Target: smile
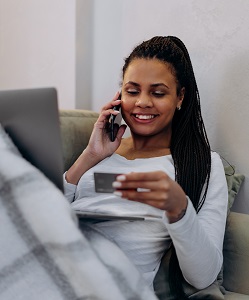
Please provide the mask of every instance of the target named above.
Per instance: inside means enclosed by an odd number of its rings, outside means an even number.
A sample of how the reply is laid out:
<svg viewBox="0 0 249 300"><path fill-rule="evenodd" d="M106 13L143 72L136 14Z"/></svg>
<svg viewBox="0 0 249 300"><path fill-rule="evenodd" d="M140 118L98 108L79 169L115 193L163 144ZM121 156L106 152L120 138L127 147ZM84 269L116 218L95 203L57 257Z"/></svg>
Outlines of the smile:
<svg viewBox="0 0 249 300"><path fill-rule="evenodd" d="M156 115L144 115L136 114L135 117L141 120L147 120L152 119L156 117Z"/></svg>

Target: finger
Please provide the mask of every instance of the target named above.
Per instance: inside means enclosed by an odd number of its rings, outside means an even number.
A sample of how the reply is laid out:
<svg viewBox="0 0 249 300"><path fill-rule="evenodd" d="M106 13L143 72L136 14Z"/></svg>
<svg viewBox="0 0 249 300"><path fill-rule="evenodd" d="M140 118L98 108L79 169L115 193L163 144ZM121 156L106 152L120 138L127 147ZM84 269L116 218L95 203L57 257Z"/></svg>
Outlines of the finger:
<svg viewBox="0 0 249 300"><path fill-rule="evenodd" d="M165 172L161 171L154 171L152 172L133 172L120 176L117 177L117 181L127 182L130 181L152 181L157 181L163 179L167 179L169 178L167 174Z"/></svg>
<svg viewBox="0 0 249 300"><path fill-rule="evenodd" d="M153 201L161 201L165 202L168 198L167 193L163 191L141 191L133 189L134 190L130 189L129 190L123 189L125 190L118 190L122 195L122 197L130 200L142 202Z"/></svg>
<svg viewBox="0 0 249 300"><path fill-rule="evenodd" d="M116 138L118 141L121 141L122 137L124 134L127 127L127 125L123 124L119 127L118 132Z"/></svg>
<svg viewBox="0 0 249 300"><path fill-rule="evenodd" d="M169 183L166 181L138 181L120 182L118 181L119 185L120 183L120 188L125 189L136 189L138 188L150 190L152 191L153 190L157 191L160 190L168 191L169 189Z"/></svg>
<svg viewBox="0 0 249 300"><path fill-rule="evenodd" d="M108 119L108 117L112 114L117 115L121 112L111 109L107 109L109 110L105 110L100 113L102 114L100 114L98 119L95 124L105 124Z"/></svg>
<svg viewBox="0 0 249 300"><path fill-rule="evenodd" d="M134 190L119 190L114 194L118 195L123 198L127 199L131 201L134 201L150 205L160 209L167 210L167 202L168 204L167 194L162 192L161 193L155 192L141 192Z"/></svg>
<svg viewBox="0 0 249 300"><path fill-rule="evenodd" d="M108 109L101 112L100 117L103 117L105 119L112 114L115 115L117 115L121 112L116 110L115 110L111 108Z"/></svg>
<svg viewBox="0 0 249 300"><path fill-rule="evenodd" d="M118 99L120 94L119 90L114 96L113 99L102 107L101 111L106 110L112 108L112 107L120 104L122 102L120 101L122 100Z"/></svg>
<svg viewBox="0 0 249 300"><path fill-rule="evenodd" d="M168 191L170 187L170 181L167 179L161 179L157 181L153 180L154 181L122 181L124 180L119 181L118 179L124 175L120 175L122 176L118 176L113 186L122 189L135 189L139 188L151 190L160 191L158 190Z"/></svg>
<svg viewBox="0 0 249 300"><path fill-rule="evenodd" d="M107 110L111 108L120 104L121 102L121 100L117 99L119 100L114 100L108 103L102 107L101 112L105 110Z"/></svg>

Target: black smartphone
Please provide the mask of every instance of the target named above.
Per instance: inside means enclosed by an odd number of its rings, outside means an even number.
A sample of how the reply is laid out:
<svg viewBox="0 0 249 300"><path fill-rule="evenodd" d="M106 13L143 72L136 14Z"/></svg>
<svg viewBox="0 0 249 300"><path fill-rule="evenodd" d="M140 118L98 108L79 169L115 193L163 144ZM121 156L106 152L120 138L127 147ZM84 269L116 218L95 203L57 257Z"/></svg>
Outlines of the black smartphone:
<svg viewBox="0 0 249 300"><path fill-rule="evenodd" d="M118 115L115 115L111 114L111 115L108 122L107 127L107 132L109 135L110 139L112 142L115 141L116 136L119 128L121 124L122 118L122 116L120 112ZM113 107L114 110L120 110L121 106L122 105L118 105ZM121 92L120 94L118 99L121 99Z"/></svg>

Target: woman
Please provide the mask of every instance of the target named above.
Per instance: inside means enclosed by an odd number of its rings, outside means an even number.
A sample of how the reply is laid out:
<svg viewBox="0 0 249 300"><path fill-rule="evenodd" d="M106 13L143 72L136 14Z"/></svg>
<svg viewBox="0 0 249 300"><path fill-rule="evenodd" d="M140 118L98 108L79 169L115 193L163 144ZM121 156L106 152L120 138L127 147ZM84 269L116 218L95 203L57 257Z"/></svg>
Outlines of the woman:
<svg viewBox="0 0 249 300"><path fill-rule="evenodd" d="M93 225L110 239L115 241L140 270L148 284L152 286L154 277L159 267L161 258L167 249L173 248L170 265L170 278L172 291L184 298L179 279L183 276L187 282L199 289L205 288L215 280L222 264L222 247L226 220L227 190L223 166L217 153L211 153L201 114L198 89L188 51L182 42L176 37L163 37L157 36L136 46L125 62L123 69L122 100L118 100L119 93L108 103L103 108L95 125L88 145L75 163L67 172L65 185L67 197L72 203L73 208L79 210L89 210L146 216L152 216L151 220L131 222L118 221L103 222ZM105 171L122 173L113 184L116 190L113 195L107 194L95 194L93 184L93 171ZM112 107L121 104L122 117L130 129L131 137L122 139L125 129L125 124L120 127L114 142L110 141L105 128L110 114L118 114Z"/></svg>

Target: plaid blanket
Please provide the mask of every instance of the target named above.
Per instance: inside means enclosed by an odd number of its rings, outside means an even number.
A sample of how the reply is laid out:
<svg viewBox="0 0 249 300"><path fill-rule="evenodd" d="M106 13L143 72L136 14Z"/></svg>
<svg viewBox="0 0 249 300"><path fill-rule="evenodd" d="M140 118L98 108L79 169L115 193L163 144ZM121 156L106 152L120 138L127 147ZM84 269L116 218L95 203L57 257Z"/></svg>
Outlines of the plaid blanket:
<svg viewBox="0 0 249 300"><path fill-rule="evenodd" d="M117 300L121 299L152 300L156 298L153 292L145 285L143 280L134 266L117 246L86 225L83 233L78 229L77 220L63 194L37 169L23 159L9 137L0 125L0 299L5 300L33 299L32 300L47 299L51 300L72 299Z"/></svg>

